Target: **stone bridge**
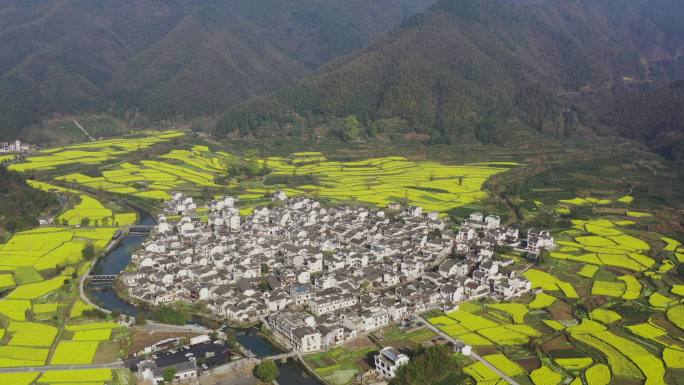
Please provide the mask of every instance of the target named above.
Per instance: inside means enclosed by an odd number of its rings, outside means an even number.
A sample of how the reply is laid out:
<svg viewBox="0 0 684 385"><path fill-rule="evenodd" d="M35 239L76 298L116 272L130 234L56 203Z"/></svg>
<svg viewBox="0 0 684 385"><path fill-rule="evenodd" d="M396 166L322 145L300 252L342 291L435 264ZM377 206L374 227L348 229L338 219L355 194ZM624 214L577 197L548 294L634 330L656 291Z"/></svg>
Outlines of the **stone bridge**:
<svg viewBox="0 0 684 385"><path fill-rule="evenodd" d="M116 280L117 275L89 275L88 274L87 279L93 282L112 282Z"/></svg>

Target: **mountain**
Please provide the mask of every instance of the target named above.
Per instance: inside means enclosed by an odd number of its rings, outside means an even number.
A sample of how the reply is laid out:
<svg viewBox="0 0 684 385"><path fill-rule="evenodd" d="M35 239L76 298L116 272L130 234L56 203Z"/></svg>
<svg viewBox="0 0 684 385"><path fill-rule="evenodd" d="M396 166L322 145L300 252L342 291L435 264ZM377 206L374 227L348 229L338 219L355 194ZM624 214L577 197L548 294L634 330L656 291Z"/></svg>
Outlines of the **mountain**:
<svg viewBox="0 0 684 385"><path fill-rule="evenodd" d="M569 135L594 124L596 115L611 112L618 101L666 85L671 81L684 78L684 6L680 0L441 0L424 13L418 14L364 50L332 62L294 87L280 91L271 98L254 100L230 110L218 126L221 132L251 131L271 120L292 112L302 116L343 116L356 113L365 123L392 117L404 118L414 130L428 134L432 141L477 140L483 142L500 141L513 134L509 129L519 122L540 132Z"/></svg>
<svg viewBox="0 0 684 385"><path fill-rule="evenodd" d="M428 7L434 0L294 0L288 1L258 0L8 0L0 4L0 84L0 128L16 130L47 115L88 111L118 112L138 110L153 118L174 116L179 114L194 115L214 113L246 98L289 84L334 58L360 49L413 14Z"/></svg>
<svg viewBox="0 0 684 385"><path fill-rule="evenodd" d="M637 96L621 103L609 114L602 117L604 124L611 124L617 128L622 135L637 140L645 142L651 148L666 158L673 160L684 160L684 81L678 81L660 89Z"/></svg>

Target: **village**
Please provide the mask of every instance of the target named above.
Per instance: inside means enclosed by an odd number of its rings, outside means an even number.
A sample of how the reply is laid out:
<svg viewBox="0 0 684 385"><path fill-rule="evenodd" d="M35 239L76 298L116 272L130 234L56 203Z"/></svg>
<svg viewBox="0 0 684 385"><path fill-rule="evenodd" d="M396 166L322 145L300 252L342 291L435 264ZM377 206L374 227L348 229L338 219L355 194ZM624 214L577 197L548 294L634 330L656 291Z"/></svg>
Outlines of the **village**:
<svg viewBox="0 0 684 385"><path fill-rule="evenodd" d="M20 140L16 140L13 142L0 142L0 154L15 153L24 153L30 151L32 148L32 146L21 142Z"/></svg>
<svg viewBox="0 0 684 385"><path fill-rule="evenodd" d="M523 235L516 226L503 227L498 216L472 213L455 233L450 221L434 212L425 213L421 208L392 204L384 210L355 206L324 207L321 203L307 198L288 198L283 192L276 192L269 206L255 207L251 216L241 217L234 198L227 196L200 209L192 198L178 193L166 205L150 238L132 260L133 268L119 277L132 299L153 305L201 301L217 317L237 322L263 322L272 332L278 342L295 351L305 353L328 349L355 337L403 320L415 314L436 308L451 309L460 301L489 297L502 300L517 297L531 290L531 283L512 267L514 260L493 253L497 245L509 246L535 254L554 247L554 240L547 231L529 230Z"/></svg>

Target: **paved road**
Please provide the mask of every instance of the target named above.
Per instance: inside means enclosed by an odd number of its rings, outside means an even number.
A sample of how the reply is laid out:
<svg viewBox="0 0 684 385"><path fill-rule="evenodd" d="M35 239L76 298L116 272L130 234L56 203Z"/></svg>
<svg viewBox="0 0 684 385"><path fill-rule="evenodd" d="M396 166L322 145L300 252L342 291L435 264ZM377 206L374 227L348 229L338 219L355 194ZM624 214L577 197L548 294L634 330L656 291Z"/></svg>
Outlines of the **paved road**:
<svg viewBox="0 0 684 385"><path fill-rule="evenodd" d="M483 364L507 382L512 385L521 385L507 375L483 358L476 353L471 351L470 357L482 363ZM438 328L434 326L428 322L422 316L417 316L429 329L441 336L452 343L461 342L455 339L448 335Z"/></svg>
<svg viewBox="0 0 684 385"><path fill-rule="evenodd" d="M196 325L179 325L163 324L154 322L148 320L142 328L147 331L175 332L189 332L203 334L210 334L213 330L202 326ZM219 331L219 335L221 334Z"/></svg>
<svg viewBox="0 0 684 385"><path fill-rule="evenodd" d="M102 364L76 365L66 366L51 366L29 367L0 368L0 373L32 372L59 371L82 369L119 369L124 367L121 361L117 361L117 362Z"/></svg>
<svg viewBox="0 0 684 385"><path fill-rule="evenodd" d="M107 309L101 307L91 301L85 293L85 282L96 262L97 261L93 261L90 266L87 272L80 277L79 286L79 292L81 300L92 307L108 314L112 312Z"/></svg>
<svg viewBox="0 0 684 385"><path fill-rule="evenodd" d="M79 291L81 300L87 304L106 313L111 313L111 311L107 309L101 307L91 301L87 296L84 289L85 283L86 280L97 260L92 261L87 271L80 277L79 286Z"/></svg>

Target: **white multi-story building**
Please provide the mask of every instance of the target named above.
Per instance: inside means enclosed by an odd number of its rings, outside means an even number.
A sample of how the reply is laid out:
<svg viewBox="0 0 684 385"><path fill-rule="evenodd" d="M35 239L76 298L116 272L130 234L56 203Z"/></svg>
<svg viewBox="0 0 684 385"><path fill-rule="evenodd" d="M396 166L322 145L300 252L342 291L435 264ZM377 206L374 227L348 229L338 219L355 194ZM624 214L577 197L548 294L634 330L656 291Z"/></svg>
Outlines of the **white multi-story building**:
<svg viewBox="0 0 684 385"><path fill-rule="evenodd" d="M367 332L389 325L390 320L390 316L387 310L383 308L377 307L363 311L361 315L362 327L362 331Z"/></svg>
<svg viewBox="0 0 684 385"><path fill-rule="evenodd" d="M293 350L304 353L316 351L321 349L321 334L318 330L314 328L315 322L312 316L305 317L292 313L275 313L268 317L268 324L277 339L289 346Z"/></svg>
<svg viewBox="0 0 684 385"><path fill-rule="evenodd" d="M336 291L330 294L319 296L309 302L309 309L314 315L319 316L336 311L337 310L355 305L358 301L357 296L351 293L345 293L343 294Z"/></svg>
<svg viewBox="0 0 684 385"><path fill-rule="evenodd" d="M375 357L375 365L376 371L386 379L391 379L395 377L398 368L403 365L408 364L410 358L393 347L384 347Z"/></svg>

